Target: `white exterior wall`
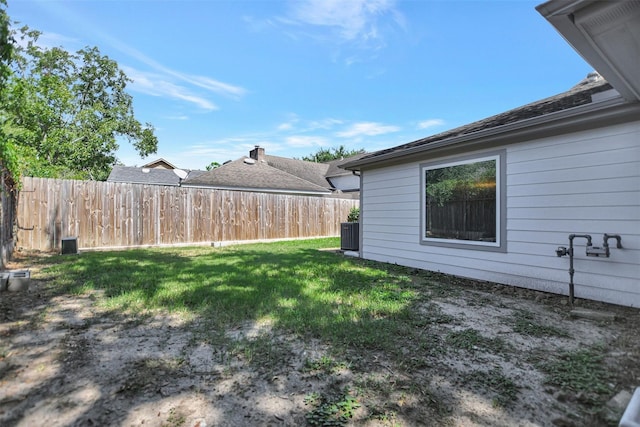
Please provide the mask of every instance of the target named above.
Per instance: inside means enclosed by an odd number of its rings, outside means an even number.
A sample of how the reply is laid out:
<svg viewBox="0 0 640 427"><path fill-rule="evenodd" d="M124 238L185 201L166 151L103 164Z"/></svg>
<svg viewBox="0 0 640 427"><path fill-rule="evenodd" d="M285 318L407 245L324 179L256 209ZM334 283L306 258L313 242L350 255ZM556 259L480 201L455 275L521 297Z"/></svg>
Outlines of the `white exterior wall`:
<svg viewBox="0 0 640 427"><path fill-rule="evenodd" d="M574 239L575 298L585 298L640 308L640 121L630 123L506 146L507 228L507 253L489 252L480 250L437 247L420 244L420 165L424 160L384 168L363 170L362 237L361 253L364 258L473 278L568 295L569 261L567 256L558 258L554 252L558 246L569 246L568 234L591 234L594 246L602 246L603 233L621 234L623 249L616 249L615 239L609 240L611 258L585 257L585 239Z"/></svg>

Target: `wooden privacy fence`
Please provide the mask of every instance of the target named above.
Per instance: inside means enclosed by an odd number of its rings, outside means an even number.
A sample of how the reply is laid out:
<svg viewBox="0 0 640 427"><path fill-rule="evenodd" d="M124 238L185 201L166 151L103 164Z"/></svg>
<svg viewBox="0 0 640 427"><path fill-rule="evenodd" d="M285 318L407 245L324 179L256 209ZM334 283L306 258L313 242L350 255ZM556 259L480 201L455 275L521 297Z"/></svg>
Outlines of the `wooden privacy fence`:
<svg viewBox="0 0 640 427"><path fill-rule="evenodd" d="M16 247L23 249L49 251L59 249L61 238L78 237L78 247L86 248L130 247L231 241L338 236L340 232L340 223L345 221L351 208L358 206L358 200L205 189L136 184L32 178L24 178L17 211L18 231Z"/></svg>
<svg viewBox="0 0 640 427"><path fill-rule="evenodd" d="M6 262L10 257L14 246L14 226L16 202L15 192L7 184L8 176L8 172L4 171L0 162L0 269L3 269Z"/></svg>

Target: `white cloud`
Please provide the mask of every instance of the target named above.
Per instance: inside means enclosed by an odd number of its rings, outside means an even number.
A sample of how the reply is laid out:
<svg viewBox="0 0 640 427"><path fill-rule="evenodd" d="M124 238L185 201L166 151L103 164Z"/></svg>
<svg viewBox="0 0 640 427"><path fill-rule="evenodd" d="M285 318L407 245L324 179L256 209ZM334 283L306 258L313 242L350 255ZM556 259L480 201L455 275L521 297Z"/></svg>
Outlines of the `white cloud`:
<svg viewBox="0 0 640 427"><path fill-rule="evenodd" d="M445 121L441 119L428 119L418 123L418 128L421 129L426 129L432 127L440 126L445 124Z"/></svg>
<svg viewBox="0 0 640 427"><path fill-rule="evenodd" d="M280 131L285 131L292 130L295 126L300 120L297 114L293 113L289 113L285 122L282 123L277 126L277 130Z"/></svg>
<svg viewBox="0 0 640 427"><path fill-rule="evenodd" d="M364 136L373 136L385 134L400 131L399 127L391 125L386 125L375 122L362 122L354 124L347 129L336 133L336 136L346 138L350 138Z"/></svg>
<svg viewBox="0 0 640 427"><path fill-rule="evenodd" d="M155 73L144 72L128 66L121 66L122 70L134 81L130 84L130 88L139 92L154 96L165 97L185 101L194 104L203 109L208 111L217 110L218 108L215 104L204 97L195 94L187 88L167 80L165 76Z"/></svg>
<svg viewBox="0 0 640 427"><path fill-rule="evenodd" d="M213 160L220 159L229 155L230 149L229 151L228 143L232 141L232 138L225 140L211 141L213 142L194 145L186 149L183 153L185 156L198 158L201 157L213 158ZM226 158L222 161L226 161Z"/></svg>
<svg viewBox="0 0 640 427"><path fill-rule="evenodd" d="M290 136L285 139L285 144L291 147L307 147L320 146L327 145L328 141L326 138L317 136Z"/></svg>
<svg viewBox="0 0 640 427"><path fill-rule="evenodd" d="M304 120L295 114L292 113L287 121L282 123L277 126L277 130L282 131L290 131L296 128L298 133L303 133L321 130L330 130L336 126L344 123L343 121L338 119L328 118L317 120Z"/></svg>
<svg viewBox="0 0 640 427"><path fill-rule="evenodd" d="M189 120L189 116L185 115L175 115L173 116L167 116L164 118L171 120L175 120L182 121Z"/></svg>
<svg viewBox="0 0 640 427"><path fill-rule="evenodd" d="M208 77L191 75L179 73L174 73L174 75L186 82L188 82L200 87L216 93L239 98L247 93L246 89L239 86L233 85L215 80Z"/></svg>
<svg viewBox="0 0 640 427"><path fill-rule="evenodd" d="M186 73L167 67L128 44L104 32L94 23L88 22L69 8L62 6L51 6L51 12L78 28L83 29L85 33L93 34L115 49L150 68L150 71L144 71L149 76L153 76L154 80L165 81L164 85L155 81L150 84L141 83L140 78L142 72L138 71L138 83L148 90L150 86L164 86L164 89L156 88L156 96L167 96L193 103L208 110L217 109L216 105L206 100L204 95L197 93L198 88L212 93L237 99L245 95L248 91L243 87L220 81L207 76L198 75ZM40 37L40 43L46 47L63 44L69 49L73 45L77 45L79 41L54 33L43 33ZM188 91L184 86L191 86ZM120 65L125 61L119 60Z"/></svg>
<svg viewBox="0 0 640 427"><path fill-rule="evenodd" d="M342 121L342 120L330 118L325 119L310 121L308 124L308 130L316 130L320 129L327 130L332 128L345 122Z"/></svg>
<svg viewBox="0 0 640 427"><path fill-rule="evenodd" d="M285 123L283 123L277 126L277 129L280 131L284 131L293 129L293 123L289 122Z"/></svg>
<svg viewBox="0 0 640 427"><path fill-rule="evenodd" d="M378 26L378 21L382 16L390 14L395 16L399 14L394 8L395 4L394 0L351 0L347 1L341 0L294 0L292 4L290 18L295 22L322 27L327 27L337 31L341 39L348 41L360 40L365 41L380 38Z"/></svg>

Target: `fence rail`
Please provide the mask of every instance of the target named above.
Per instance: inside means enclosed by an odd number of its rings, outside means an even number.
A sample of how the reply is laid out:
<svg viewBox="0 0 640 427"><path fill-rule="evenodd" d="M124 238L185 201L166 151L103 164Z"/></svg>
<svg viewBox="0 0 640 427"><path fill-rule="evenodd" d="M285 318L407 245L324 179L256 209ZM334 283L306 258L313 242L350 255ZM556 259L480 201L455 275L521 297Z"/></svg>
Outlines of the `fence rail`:
<svg viewBox="0 0 640 427"><path fill-rule="evenodd" d="M24 178L17 211L18 226L17 247L23 249L49 251L60 249L60 239L67 237L77 237L79 248L127 247L291 238L303 238L340 235L340 222L345 221L351 208L359 206L357 200L219 190L135 184L31 178Z"/></svg>

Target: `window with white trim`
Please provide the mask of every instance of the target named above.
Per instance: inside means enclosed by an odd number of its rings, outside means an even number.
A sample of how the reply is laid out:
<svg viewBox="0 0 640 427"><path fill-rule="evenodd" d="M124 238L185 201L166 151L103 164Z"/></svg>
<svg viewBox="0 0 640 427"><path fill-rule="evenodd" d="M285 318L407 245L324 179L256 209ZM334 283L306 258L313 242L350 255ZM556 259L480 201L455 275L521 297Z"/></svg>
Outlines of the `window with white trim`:
<svg viewBox="0 0 640 427"><path fill-rule="evenodd" d="M504 151L489 154L430 163L421 165L422 187L421 243L454 247L463 247L499 251L505 251L504 240L505 227L504 208Z"/></svg>

